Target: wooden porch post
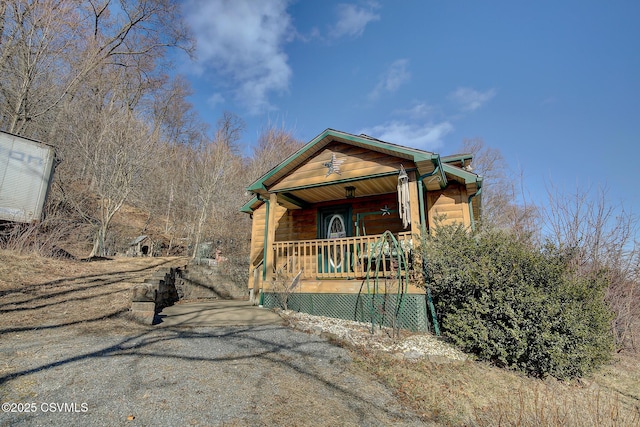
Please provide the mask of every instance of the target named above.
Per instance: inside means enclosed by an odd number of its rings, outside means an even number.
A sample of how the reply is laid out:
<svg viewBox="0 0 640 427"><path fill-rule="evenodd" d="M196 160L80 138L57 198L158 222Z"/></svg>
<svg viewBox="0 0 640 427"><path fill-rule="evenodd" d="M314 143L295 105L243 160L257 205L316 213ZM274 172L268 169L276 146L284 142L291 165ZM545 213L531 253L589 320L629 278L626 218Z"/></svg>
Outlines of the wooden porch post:
<svg viewBox="0 0 640 427"><path fill-rule="evenodd" d="M273 280L274 258L273 244L275 240L276 218L276 213L278 204L277 201L277 196L274 192L269 195L269 203L268 218L266 219L267 229L267 238L265 246L265 252L264 256L266 269L266 273L265 282L269 283Z"/></svg>

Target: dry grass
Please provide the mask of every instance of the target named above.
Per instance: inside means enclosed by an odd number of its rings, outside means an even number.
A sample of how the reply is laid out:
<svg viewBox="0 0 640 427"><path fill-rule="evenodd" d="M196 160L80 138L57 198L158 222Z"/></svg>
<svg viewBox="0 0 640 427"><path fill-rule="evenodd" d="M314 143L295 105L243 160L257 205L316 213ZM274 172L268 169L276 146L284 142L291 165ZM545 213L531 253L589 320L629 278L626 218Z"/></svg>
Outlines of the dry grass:
<svg viewBox="0 0 640 427"><path fill-rule="evenodd" d="M127 319L130 304L131 290L135 283L140 283L152 275L156 269L173 265L183 265L185 260L177 258L118 258L111 260L89 262L70 260L44 258L34 254L24 255L5 250L0 252L0 330L4 332L43 328L55 328L71 325L79 325L88 330L96 331L117 327L135 327Z"/></svg>
<svg viewBox="0 0 640 427"><path fill-rule="evenodd" d="M443 425L508 426L640 426L640 357L636 355L622 355L611 365L605 367L592 377L578 381L562 382L553 379L539 380L474 361L443 363L401 361L389 355L369 354L360 356L361 364L369 371L380 377L385 383L394 388L403 402L419 413L425 422L435 422Z"/></svg>
<svg viewBox="0 0 640 427"><path fill-rule="evenodd" d="M0 250L0 291L14 290L19 291L26 287L66 277L78 276L94 270L94 267L100 263L94 263L90 266L85 262L69 261L42 257L36 254L18 254L17 252L6 250Z"/></svg>

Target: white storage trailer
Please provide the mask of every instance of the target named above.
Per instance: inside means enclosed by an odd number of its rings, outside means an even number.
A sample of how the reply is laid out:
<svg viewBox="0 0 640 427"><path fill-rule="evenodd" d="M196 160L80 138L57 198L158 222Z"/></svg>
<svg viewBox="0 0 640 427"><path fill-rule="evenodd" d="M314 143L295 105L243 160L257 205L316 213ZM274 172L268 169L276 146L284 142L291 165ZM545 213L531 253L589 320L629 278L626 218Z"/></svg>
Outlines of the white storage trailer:
<svg viewBox="0 0 640 427"><path fill-rule="evenodd" d="M32 222L41 220L43 208L53 173L55 157L55 151L53 147L31 139L0 131L0 220L18 222Z"/></svg>

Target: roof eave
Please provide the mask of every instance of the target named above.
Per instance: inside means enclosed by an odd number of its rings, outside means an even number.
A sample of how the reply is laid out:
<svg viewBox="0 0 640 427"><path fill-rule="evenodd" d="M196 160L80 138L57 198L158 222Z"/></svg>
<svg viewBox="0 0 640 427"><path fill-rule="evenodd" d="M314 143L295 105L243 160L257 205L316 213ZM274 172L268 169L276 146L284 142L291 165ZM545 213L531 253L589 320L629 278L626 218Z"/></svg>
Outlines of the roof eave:
<svg viewBox="0 0 640 427"><path fill-rule="evenodd" d="M473 159L473 155L468 153L463 153L465 154L458 154L454 155L442 156L441 159L443 163L462 162Z"/></svg>
<svg viewBox="0 0 640 427"><path fill-rule="evenodd" d="M444 163L442 163L443 172L454 176L462 179L465 184L471 184L476 183L480 188L482 181L482 177L474 173L466 171L460 168Z"/></svg>
<svg viewBox="0 0 640 427"><path fill-rule="evenodd" d="M264 203L256 196L252 198L240 208L240 212L251 214L254 212L256 207L262 203Z"/></svg>

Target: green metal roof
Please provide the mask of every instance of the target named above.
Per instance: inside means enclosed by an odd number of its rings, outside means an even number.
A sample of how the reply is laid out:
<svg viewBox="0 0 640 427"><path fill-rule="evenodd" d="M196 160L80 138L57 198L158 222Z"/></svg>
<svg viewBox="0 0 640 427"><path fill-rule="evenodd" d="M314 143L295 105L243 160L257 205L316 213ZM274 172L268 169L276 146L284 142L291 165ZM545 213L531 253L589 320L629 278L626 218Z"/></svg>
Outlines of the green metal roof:
<svg viewBox="0 0 640 427"><path fill-rule="evenodd" d="M254 197L242 206L240 210L242 212L252 214L257 206L258 206L263 203L257 196L254 196Z"/></svg>
<svg viewBox="0 0 640 427"><path fill-rule="evenodd" d="M463 162L467 160L472 160L473 156L474 155L467 153L463 153L465 154L456 154L452 155L442 156L441 157L442 162L446 163L459 162Z"/></svg>
<svg viewBox="0 0 640 427"><path fill-rule="evenodd" d="M456 176L456 177L464 179L464 184L469 184L476 183L480 188L482 184L482 177L474 173L466 171L463 169L444 163L443 162L442 166L445 173Z"/></svg>

